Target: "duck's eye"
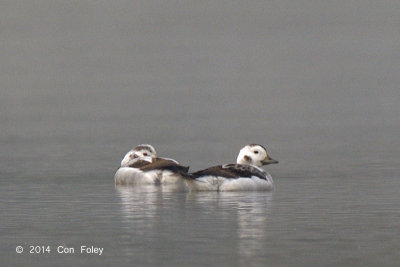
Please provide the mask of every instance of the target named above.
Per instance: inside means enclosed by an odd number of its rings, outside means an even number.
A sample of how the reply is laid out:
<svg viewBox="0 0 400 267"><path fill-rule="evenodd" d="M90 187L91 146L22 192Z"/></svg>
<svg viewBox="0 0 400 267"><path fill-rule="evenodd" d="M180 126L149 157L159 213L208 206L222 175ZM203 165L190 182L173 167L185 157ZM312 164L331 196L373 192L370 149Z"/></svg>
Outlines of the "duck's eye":
<svg viewBox="0 0 400 267"><path fill-rule="evenodd" d="M257 150L253 152L256 154L258 154L260 152Z"/></svg>
<svg viewBox="0 0 400 267"><path fill-rule="evenodd" d="M144 156L148 156L148 154L147 153L143 153Z"/></svg>

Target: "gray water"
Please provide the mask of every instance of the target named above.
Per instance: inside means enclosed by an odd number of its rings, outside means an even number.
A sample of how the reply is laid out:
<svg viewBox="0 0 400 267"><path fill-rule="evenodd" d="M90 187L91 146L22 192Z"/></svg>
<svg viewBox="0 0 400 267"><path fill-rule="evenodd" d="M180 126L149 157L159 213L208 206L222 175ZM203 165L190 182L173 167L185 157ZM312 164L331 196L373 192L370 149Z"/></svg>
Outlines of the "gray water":
<svg viewBox="0 0 400 267"><path fill-rule="evenodd" d="M186 265L317 266L326 265L395 266L400 264L400 137L400 5L398 1L300 1L58 1L3 1L0 5L0 258L2 265ZM240 148L249 143L262 143L280 163L267 168L277 185L273 192L203 193L175 192L167 187L114 187L113 176L124 154L141 142L154 145L159 155L174 158L196 170L217 164L234 162ZM82 245L104 248L101 256L80 254ZM51 252L29 254L30 246L50 246ZM58 246L75 249L75 254L58 254ZM24 252L16 253L16 246L23 246Z"/></svg>

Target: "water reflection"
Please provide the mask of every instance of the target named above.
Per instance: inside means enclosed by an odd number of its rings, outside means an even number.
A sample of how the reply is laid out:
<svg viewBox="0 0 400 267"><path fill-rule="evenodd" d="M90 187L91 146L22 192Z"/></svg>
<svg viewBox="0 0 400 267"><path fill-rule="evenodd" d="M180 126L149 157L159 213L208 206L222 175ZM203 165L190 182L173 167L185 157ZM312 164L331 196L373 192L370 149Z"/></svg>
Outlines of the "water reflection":
<svg viewBox="0 0 400 267"><path fill-rule="evenodd" d="M238 234L240 242L239 245L239 249L241 256L241 260L245 260L249 257L257 255L263 255L264 246L267 238L267 225L270 213L272 202L272 193L267 193L265 194L253 194L247 195L243 200L238 202Z"/></svg>
<svg viewBox="0 0 400 267"><path fill-rule="evenodd" d="M142 186L136 187L115 186L121 200L121 209L123 216L123 221L127 222L133 220L131 219L136 219L140 221L149 221L145 225L151 226L152 220L150 220L154 215L157 208L157 205L156 205L158 193L161 189L159 187L152 185L146 185Z"/></svg>
<svg viewBox="0 0 400 267"><path fill-rule="evenodd" d="M232 224L236 224L236 229L238 244L238 252L240 261L246 263L251 257L254 262L253 256L264 255L264 246L267 238L267 225L272 204L272 192L222 192L218 193L212 192L189 192L186 200L194 202L209 213L217 212L222 220L227 220Z"/></svg>
<svg viewBox="0 0 400 267"><path fill-rule="evenodd" d="M166 184L159 186L159 191L165 193L173 193L184 192L188 191L188 189L185 184L185 183L181 182L183 183L167 184Z"/></svg>
<svg viewBox="0 0 400 267"><path fill-rule="evenodd" d="M257 257L265 256L265 245L268 241L267 230L269 217L272 204L272 192L187 192L173 186L142 186L138 187L116 187L121 203L122 225L127 229L124 244L125 255L141 255L141 259L147 263L171 255L163 250L187 251L194 259L199 251L219 252L223 258L229 254L231 259L244 264L250 260L257 261ZM191 247L187 247L187 242L191 242Z"/></svg>
<svg viewBox="0 0 400 267"><path fill-rule="evenodd" d="M158 199L160 188L153 185L147 185L136 187L115 186L121 201L121 215L122 225L125 229L125 234L121 239L123 253L128 256L132 256L138 253L141 253L142 247L145 245L144 240L150 238L147 233L151 233L155 222L154 218L158 207Z"/></svg>

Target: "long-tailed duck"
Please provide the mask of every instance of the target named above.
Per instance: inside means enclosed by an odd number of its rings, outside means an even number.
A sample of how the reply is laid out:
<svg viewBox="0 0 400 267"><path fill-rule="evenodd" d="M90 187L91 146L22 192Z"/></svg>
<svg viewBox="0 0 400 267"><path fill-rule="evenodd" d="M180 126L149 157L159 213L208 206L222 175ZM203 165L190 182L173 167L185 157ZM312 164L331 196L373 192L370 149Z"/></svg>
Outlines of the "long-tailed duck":
<svg viewBox="0 0 400 267"><path fill-rule="evenodd" d="M115 174L114 179L116 185L166 184L171 184L182 183L182 175L187 175L189 167L181 166L176 160L165 158L157 157L157 154L153 146L146 144L142 144L129 151L124 157L121 162L121 166Z"/></svg>
<svg viewBox="0 0 400 267"><path fill-rule="evenodd" d="M274 164L278 163L278 161L271 158L268 154L266 148L261 145L255 144L251 144L242 148L239 153L236 164L231 164L219 165L195 172L185 176L185 182L191 191L241 191L264 190L269 190L273 189L274 185L271 175L260 167L263 165Z"/></svg>

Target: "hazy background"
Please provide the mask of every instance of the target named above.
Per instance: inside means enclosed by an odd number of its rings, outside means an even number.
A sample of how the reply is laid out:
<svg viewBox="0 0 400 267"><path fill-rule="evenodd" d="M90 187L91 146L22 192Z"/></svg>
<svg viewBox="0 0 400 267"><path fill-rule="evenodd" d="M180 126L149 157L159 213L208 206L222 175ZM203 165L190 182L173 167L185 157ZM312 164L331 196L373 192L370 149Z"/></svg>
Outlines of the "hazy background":
<svg viewBox="0 0 400 267"><path fill-rule="evenodd" d="M146 143L154 145L160 156L173 157L194 170L215 164L234 162L240 148L249 143L259 143L267 146L272 157L281 162L269 168L277 184L275 199L295 193L302 197L302 189L295 189L293 178L316 178L311 183L320 184L309 195L330 189L325 183L329 180L334 186L350 180L354 189L366 199L360 203L376 203L373 198L359 192L358 181L364 181L366 191L382 196L390 191L390 219L398 215L397 189L399 189L400 115L400 6L399 0L381 1L316 1L310 0L280 1L1 1L0 8L0 176L2 188L10 193L7 200L12 201L15 190L22 187L25 196L34 183L78 183L71 188L79 188L79 181L98 183L113 190L113 175L125 153L137 144ZM44 197L33 190L30 200ZM115 191L109 191L110 199L117 196ZM15 183L21 187L6 187ZM62 193L72 189L60 188Z"/></svg>
<svg viewBox="0 0 400 267"><path fill-rule="evenodd" d="M149 142L154 145L161 155L174 157L198 169L210 164L235 160L238 149L249 142L269 145L271 155L281 160L284 169L294 171L317 165L332 166L339 169L353 162L373 163L398 162L399 149L400 111L400 14L398 1L304 1L255 1L247 2L211 1L3 1L0 10L0 56L1 130L0 134L2 171L14 175L39 175L57 172L67 175L101 171L106 172L116 167L124 153L136 144Z"/></svg>

